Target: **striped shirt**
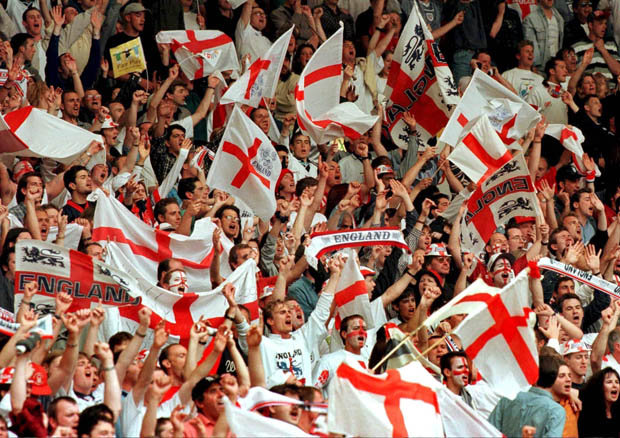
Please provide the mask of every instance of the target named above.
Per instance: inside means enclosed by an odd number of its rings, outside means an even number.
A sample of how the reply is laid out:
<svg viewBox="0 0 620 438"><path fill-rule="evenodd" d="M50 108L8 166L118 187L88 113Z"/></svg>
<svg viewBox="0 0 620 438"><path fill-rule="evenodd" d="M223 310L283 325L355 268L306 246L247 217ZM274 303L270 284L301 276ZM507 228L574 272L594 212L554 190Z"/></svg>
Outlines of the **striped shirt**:
<svg viewBox="0 0 620 438"><path fill-rule="evenodd" d="M585 72L586 74L593 74L599 72L603 74L608 79L613 79L613 76L608 67L601 53L595 49L592 61ZM578 63L581 63L584 53L594 45L590 40L583 40L576 43L572 46L578 59ZM607 40L605 43L605 47L609 53L614 59L619 60L618 52L618 48L616 44L613 40Z"/></svg>

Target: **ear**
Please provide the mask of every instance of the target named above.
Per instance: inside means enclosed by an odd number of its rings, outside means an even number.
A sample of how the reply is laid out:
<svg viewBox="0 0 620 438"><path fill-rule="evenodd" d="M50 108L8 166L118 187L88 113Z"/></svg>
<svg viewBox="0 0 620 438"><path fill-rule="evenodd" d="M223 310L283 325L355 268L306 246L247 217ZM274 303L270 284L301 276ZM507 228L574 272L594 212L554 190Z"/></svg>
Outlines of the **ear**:
<svg viewBox="0 0 620 438"><path fill-rule="evenodd" d="M77 187L75 183L71 182L73 183L69 183L69 189L72 191L76 190Z"/></svg>
<svg viewBox="0 0 620 438"><path fill-rule="evenodd" d="M166 359L162 361L162 365L166 368L170 368L171 366L171 362L167 359Z"/></svg>
<svg viewBox="0 0 620 438"><path fill-rule="evenodd" d="M271 317L270 317L265 320L265 322L266 324L271 327L274 323L274 319Z"/></svg>

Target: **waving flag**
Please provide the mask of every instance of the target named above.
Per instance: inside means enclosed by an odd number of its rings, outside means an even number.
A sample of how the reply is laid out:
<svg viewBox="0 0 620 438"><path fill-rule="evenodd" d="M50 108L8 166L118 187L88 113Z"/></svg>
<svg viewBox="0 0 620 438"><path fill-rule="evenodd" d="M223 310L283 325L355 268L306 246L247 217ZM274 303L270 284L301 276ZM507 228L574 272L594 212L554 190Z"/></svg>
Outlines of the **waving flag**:
<svg viewBox="0 0 620 438"><path fill-rule="evenodd" d="M467 208L461 222L461 239L463 248L476 254L480 254L484 249L485 244L499 226L506 223L512 218L518 216L524 216L531 217L542 216L537 200L533 183L523 155L519 154L483 181L472 194L467 201Z"/></svg>
<svg viewBox="0 0 620 438"><path fill-rule="evenodd" d="M521 98L478 69L476 69L472 79L441 135L440 140L453 146L457 145L464 132L467 132L466 125L471 121L482 114L487 114L489 121L504 143L510 145L523 136L541 120L540 114Z"/></svg>
<svg viewBox="0 0 620 438"><path fill-rule="evenodd" d="M240 199L252 209L256 215L266 220L272 217L276 209L275 189L276 183L281 171L281 164L274 147L269 139L255 123L236 106L228 122L227 127L207 178L207 183L209 187L221 189Z"/></svg>
<svg viewBox="0 0 620 438"><path fill-rule="evenodd" d="M65 164L69 164L81 155L89 146L92 141L103 143L102 137L31 106L27 106L0 116L0 152L6 155L50 158Z"/></svg>
<svg viewBox="0 0 620 438"><path fill-rule="evenodd" d="M410 15L403 29L394 53L391 67L384 94L390 98L387 105L385 123L392 139L398 146L404 149L408 147L409 135L416 135L424 142L437 135L446 124L449 118L448 105L458 104L458 93L450 70L438 46L422 18L416 1L414 4ZM412 111L418 125L415 132L411 132L402 118L403 113Z"/></svg>
<svg viewBox="0 0 620 438"><path fill-rule="evenodd" d="M576 168L581 174L585 175L587 171L583 163L583 152L582 144L585 138L582 132L579 128L570 125L554 124L549 124L546 129L545 134L555 138L568 150L572 153L572 161ZM595 163L595 174L598 178L601 174L600 170Z"/></svg>
<svg viewBox="0 0 620 438"><path fill-rule="evenodd" d="M224 104L234 102L250 105L255 108L258 107L263 97L269 98L273 98L275 94L283 63L286 56L289 43L294 28L294 24L289 30L281 36L270 48L263 57L256 60L251 64L249 68L227 91L222 98L220 102Z"/></svg>
<svg viewBox="0 0 620 438"><path fill-rule="evenodd" d="M214 30L202 30L198 31L190 30L180 31L161 31L156 36L156 42L170 44L175 57L185 75L191 80L203 78L216 71L239 70L238 58L232 39L222 32Z"/></svg>
<svg viewBox="0 0 620 438"><path fill-rule="evenodd" d="M346 137L353 139L357 139L372 127L378 118L364 113L353 103L349 102L339 104L339 92L341 83L342 61L343 27L341 28L319 47L307 64L299 79L295 93L298 123L303 132L311 137L316 143L321 144L337 138Z"/></svg>
<svg viewBox="0 0 620 438"><path fill-rule="evenodd" d="M275 436L298 437L313 437L295 425L273 418L267 417L255 412L239 408L232 404L228 398L224 397L225 412L224 414L231 429L232 434L241 437L271 437Z"/></svg>
<svg viewBox="0 0 620 438"><path fill-rule="evenodd" d="M157 281L157 267L160 262L168 258L174 258L180 260L186 268L189 286L194 289L201 290L208 290L211 286L209 279L209 268L212 258L212 233L216 226L207 219L197 220L192 236L186 236L155 229L146 224L133 214L115 198L105 196L103 192L99 192L94 217L93 240L98 242L105 246L108 240L113 241L117 244L127 262L138 269L154 285ZM122 270L125 262L121 262L116 266Z"/></svg>
<svg viewBox="0 0 620 438"><path fill-rule="evenodd" d="M337 290L334 296L337 308L337 315L335 321L335 328L339 331L341 321L349 315L358 314L363 316L367 324L373 321L371 314L370 303L365 281L355 258L355 252L348 250L349 255L344 266L337 286ZM373 328L371 325L366 328Z"/></svg>
<svg viewBox="0 0 620 438"><path fill-rule="evenodd" d="M475 123L470 131L466 134L455 148L448 158L453 163L457 166L476 184L480 184L494 172L511 160L512 156L491 125L487 116L484 114L477 118Z"/></svg>
<svg viewBox="0 0 620 438"><path fill-rule="evenodd" d="M461 322L456 331L461 340L466 352L489 384L500 394L511 399L519 392L534 384L538 377L538 356L533 328L535 321L535 315L531 309L531 296L528 283L529 279L527 271L523 271L498 294L481 293L474 297L483 304L477 312L469 314L467 318Z"/></svg>

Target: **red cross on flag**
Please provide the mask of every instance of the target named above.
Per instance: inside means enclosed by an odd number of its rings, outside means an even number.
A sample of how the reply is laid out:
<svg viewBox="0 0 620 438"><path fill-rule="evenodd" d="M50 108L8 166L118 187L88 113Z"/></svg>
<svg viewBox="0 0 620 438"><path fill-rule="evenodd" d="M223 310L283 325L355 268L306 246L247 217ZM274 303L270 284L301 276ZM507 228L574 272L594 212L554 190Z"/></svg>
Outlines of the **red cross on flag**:
<svg viewBox="0 0 620 438"><path fill-rule="evenodd" d="M480 184L494 172L512 159L512 156L500 138L491 125L487 116L484 114L477 118L475 123L470 131L466 134L455 148L448 158L466 174L475 184Z"/></svg>
<svg viewBox="0 0 620 438"><path fill-rule="evenodd" d="M220 102L224 104L229 103L236 102L249 105L255 108L258 107L262 98L273 98L275 94L283 63L286 56L289 43L294 27L293 25L289 30L280 37L270 48L263 57L254 61L246 72L234 83L230 87L223 96Z"/></svg>
<svg viewBox="0 0 620 438"><path fill-rule="evenodd" d="M497 295L482 293L469 296L469 299L479 301L485 304L479 311L469 314L467 318L461 322L456 331L466 352L489 384L501 395L512 399L519 392L536 383L538 376L538 356L533 328L535 321L535 316L531 309L531 295L529 287L528 271L524 270Z"/></svg>
<svg viewBox="0 0 620 438"><path fill-rule="evenodd" d="M511 145L533 128L541 118L540 114L522 99L479 69L476 69L472 79L459 103L454 110L444 130L439 139L455 147L463 135L469 129L466 124L483 114L487 114L489 121L500 137L507 145Z"/></svg>
<svg viewBox="0 0 620 438"><path fill-rule="evenodd" d="M308 135L318 144L326 143L336 138L347 137L351 139L357 139L372 127L377 120L377 116L371 116L362 112L353 102L339 103L340 99L339 91L341 87L343 31L342 27L319 47L307 64L299 79L295 93L298 123L303 132Z"/></svg>
<svg viewBox="0 0 620 438"><path fill-rule="evenodd" d="M390 99L387 105L385 123L392 139L400 148L407 149L410 135L418 135L423 142L437 135L446 124L449 118L448 105L456 105L458 101L458 94L452 74L444 57L426 25L418 8L417 2L413 2L413 8L394 51L392 63L384 94ZM410 110L415 116L417 125L415 134L410 132L401 115Z"/></svg>
<svg viewBox="0 0 620 438"><path fill-rule="evenodd" d="M363 316L367 324L370 324L373 320L371 313L369 297L366 287L366 284L356 260L355 252L351 250L347 250L348 256L338 283L336 292L334 298L337 308L337 314L335 320L335 328L339 330L341 321L349 315L358 314ZM371 325L366 328L373 328Z"/></svg>
<svg viewBox="0 0 620 438"><path fill-rule="evenodd" d="M524 216L531 217L542 216L537 200L533 183L526 163L522 154L518 154L482 182L467 200L467 207L461 222L461 240L463 249L479 255L483 250L486 243L499 226L506 223L515 216Z"/></svg>
<svg viewBox="0 0 620 438"><path fill-rule="evenodd" d="M559 124L551 124L547 126L545 134L555 138L568 150L572 153L572 161L576 168L581 174L585 175L587 171L583 163L583 152L582 144L585 138L581 130L575 126ZM601 175L600 169L595 163L595 173L597 177Z"/></svg>
<svg viewBox="0 0 620 438"><path fill-rule="evenodd" d="M175 57L178 62L183 73L191 80L203 78L216 71L239 70L238 58L232 39L222 32L214 30L179 30L177 31L161 31L156 36L157 43L164 44L170 44Z"/></svg>
<svg viewBox="0 0 620 438"><path fill-rule="evenodd" d="M233 110L207 178L208 187L222 189L235 197L240 199L258 216L265 220L269 220L276 211L275 186L281 171L281 164L277 154L270 140L257 125L237 106Z"/></svg>
<svg viewBox="0 0 620 438"><path fill-rule="evenodd" d="M212 234L216 226L208 220L197 220L192 235L188 236L167 232L152 228L134 215L115 198L105 196L102 192L98 192L97 204L94 217L93 240L105 245L109 240L115 242L122 257L117 267L121 269L128 264L137 268L145 278L149 279L154 285L157 281L157 267L159 262L171 257L180 260L185 267L190 287L200 290L207 290L211 288L208 272L212 258Z"/></svg>
<svg viewBox="0 0 620 438"><path fill-rule="evenodd" d="M0 116L0 152L4 155L50 158L65 164L69 164L82 154L89 146L92 141L97 141L103 144L101 136L69 123L44 111L31 106L27 106ZM58 135L61 131L63 135Z"/></svg>
<svg viewBox="0 0 620 438"><path fill-rule="evenodd" d="M539 7L536 0L507 0L507 6L516 11L519 15L522 23L528 15L534 11Z"/></svg>

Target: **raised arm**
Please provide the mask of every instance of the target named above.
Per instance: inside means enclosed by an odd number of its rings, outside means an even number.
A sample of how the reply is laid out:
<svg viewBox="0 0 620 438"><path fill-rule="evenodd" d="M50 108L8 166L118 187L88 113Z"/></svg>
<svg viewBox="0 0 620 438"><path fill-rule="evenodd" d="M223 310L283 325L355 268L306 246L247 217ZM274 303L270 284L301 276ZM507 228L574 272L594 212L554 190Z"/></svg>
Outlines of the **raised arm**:
<svg viewBox="0 0 620 438"><path fill-rule="evenodd" d="M153 374L156 368L159 355L161 349L168 339L168 333L165 329L165 321L161 319L155 330L153 342L143 366L139 373L137 381L131 391L134 398L134 402L137 406L143 398L152 380Z"/></svg>
<svg viewBox="0 0 620 438"><path fill-rule="evenodd" d="M104 404L113 412L115 420L118 419L121 409L121 388L114 363L114 356L108 344L103 342L100 342L95 344L94 348L96 357L102 362L102 370L104 374Z"/></svg>
<svg viewBox="0 0 620 438"><path fill-rule="evenodd" d="M123 350L118 359L116 365L116 373L120 383L124 380L128 368L138 353L146 336L149 326L152 312L148 307L143 307L138 311L139 321L139 325L128 346Z"/></svg>
<svg viewBox="0 0 620 438"><path fill-rule="evenodd" d="M601 312L602 326L598 334L593 343L590 357L592 372L594 373L602 369L602 361L606 351L609 336L612 331L616 329L620 312L620 305L617 301Z"/></svg>

